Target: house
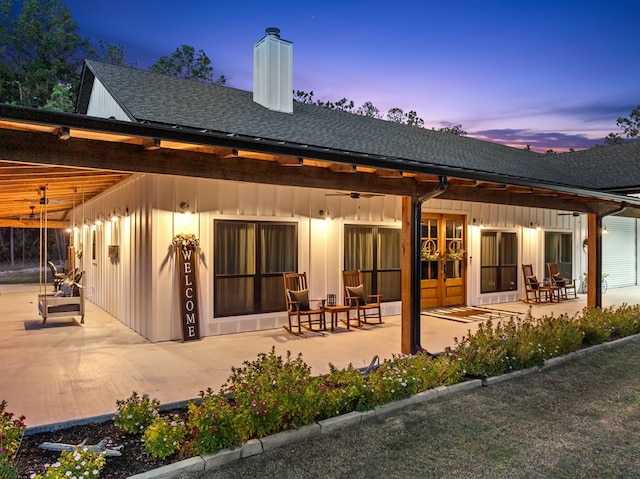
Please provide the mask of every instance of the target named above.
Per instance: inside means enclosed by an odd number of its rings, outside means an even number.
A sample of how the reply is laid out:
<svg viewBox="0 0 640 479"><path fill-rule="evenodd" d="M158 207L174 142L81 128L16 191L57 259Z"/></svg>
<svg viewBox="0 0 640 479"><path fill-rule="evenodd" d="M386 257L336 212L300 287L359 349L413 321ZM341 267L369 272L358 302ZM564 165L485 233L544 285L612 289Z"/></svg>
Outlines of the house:
<svg viewBox="0 0 640 479"><path fill-rule="evenodd" d="M200 337L280 327L286 322L281 272L295 270L308 272L311 297L342 296L341 270L363 269L367 289L383 294L383 314L403 314L402 352L419 350L419 308L458 304L483 305L519 300L524 296L520 265L529 262L542 278L546 261L557 261L565 275L580 279L589 271L589 303L599 306L599 278L605 269L619 285L637 283L640 200L632 195L640 191L639 144L628 144L576 153L547 156L482 141L292 102L292 45L270 28L254 49L254 93L170 77L131 68L90 61L85 62L76 114L64 114L0 105L0 157L8 175L21 165L52 165L40 181L50 198L74 194L73 207L52 211L52 225L62 221L74 226L73 247L84 252L75 262L85 273L86 297L152 342L181 339L179 283L172 239L179 233L194 234L200 242L197 268ZM625 260L606 270L609 244L614 252L623 247ZM24 214L0 219L0 224L26 224L27 202ZM62 185L51 175L60 168L67 179ZM602 235L603 225L611 230L612 241Z"/></svg>

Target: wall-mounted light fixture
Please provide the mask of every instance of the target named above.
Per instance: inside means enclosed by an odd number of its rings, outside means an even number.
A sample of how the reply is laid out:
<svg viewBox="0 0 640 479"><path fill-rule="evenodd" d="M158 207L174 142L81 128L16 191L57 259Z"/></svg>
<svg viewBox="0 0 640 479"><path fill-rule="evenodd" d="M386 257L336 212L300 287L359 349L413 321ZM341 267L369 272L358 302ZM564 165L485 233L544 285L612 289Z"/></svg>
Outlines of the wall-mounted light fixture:
<svg viewBox="0 0 640 479"><path fill-rule="evenodd" d="M191 214L190 205L189 201L187 200L180 202L179 207L182 213L185 214Z"/></svg>
<svg viewBox="0 0 640 479"><path fill-rule="evenodd" d="M472 222L472 226L476 226L480 228L480 229L484 229L486 227L482 219L483 218L475 219L477 218L473 218Z"/></svg>
<svg viewBox="0 0 640 479"><path fill-rule="evenodd" d="M320 209L318 213L321 219L329 220L331 219L330 214L328 209L326 210Z"/></svg>
<svg viewBox="0 0 640 479"><path fill-rule="evenodd" d="M538 222L534 227L534 223L532 221L530 224L530 228L533 229L537 230L535 231L540 231L542 229Z"/></svg>
<svg viewBox="0 0 640 479"><path fill-rule="evenodd" d="M97 215L95 220L94 223L96 225L101 225L102 223L102 217L101 215Z"/></svg>
<svg viewBox="0 0 640 479"><path fill-rule="evenodd" d="M603 236L604 234L608 234L609 233L606 226L603 226L602 231Z"/></svg>
<svg viewBox="0 0 640 479"><path fill-rule="evenodd" d="M116 206L113 211L113 213L111 216L111 221L117 221L121 218L124 217L128 217L129 213L128 207L126 207L124 211L118 206Z"/></svg>

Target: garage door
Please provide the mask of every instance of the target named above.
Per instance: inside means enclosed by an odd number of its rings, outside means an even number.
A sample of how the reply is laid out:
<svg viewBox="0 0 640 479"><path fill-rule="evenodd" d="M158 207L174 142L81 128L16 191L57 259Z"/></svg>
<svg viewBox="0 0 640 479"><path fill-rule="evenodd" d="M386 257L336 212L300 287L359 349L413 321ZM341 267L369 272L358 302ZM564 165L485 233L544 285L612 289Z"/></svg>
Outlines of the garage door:
<svg viewBox="0 0 640 479"><path fill-rule="evenodd" d="M632 286L636 285L637 279L636 253L637 247L636 219L634 219L611 216L603 218L603 227L606 227L608 234L603 235L602 245L603 251L603 258L602 262L603 272L607 274L606 280L609 288Z"/></svg>

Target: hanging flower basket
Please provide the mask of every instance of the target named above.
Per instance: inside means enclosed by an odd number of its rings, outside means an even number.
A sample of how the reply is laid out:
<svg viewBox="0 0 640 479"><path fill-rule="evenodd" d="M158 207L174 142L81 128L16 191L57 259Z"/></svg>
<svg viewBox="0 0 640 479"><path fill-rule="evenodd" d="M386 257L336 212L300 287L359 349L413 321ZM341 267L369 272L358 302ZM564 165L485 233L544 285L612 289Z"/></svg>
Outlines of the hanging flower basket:
<svg viewBox="0 0 640 479"><path fill-rule="evenodd" d="M193 234L178 233L180 234L175 235L171 243L177 248L186 250L191 249L195 249L199 247L199 241L197 237Z"/></svg>

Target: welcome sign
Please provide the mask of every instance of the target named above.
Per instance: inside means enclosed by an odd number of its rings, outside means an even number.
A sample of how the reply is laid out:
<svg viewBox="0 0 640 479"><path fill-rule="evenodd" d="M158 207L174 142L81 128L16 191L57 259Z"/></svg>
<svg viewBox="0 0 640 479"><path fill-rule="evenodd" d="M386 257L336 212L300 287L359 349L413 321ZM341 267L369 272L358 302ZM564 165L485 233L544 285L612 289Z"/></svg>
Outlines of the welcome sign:
<svg viewBox="0 0 640 479"><path fill-rule="evenodd" d="M176 244L178 278L180 299L180 309L183 337L183 341L187 341L199 339L199 319L198 296L196 267L197 263L197 254L195 249L192 245Z"/></svg>

